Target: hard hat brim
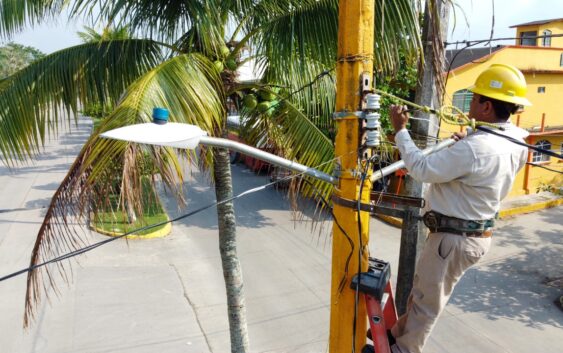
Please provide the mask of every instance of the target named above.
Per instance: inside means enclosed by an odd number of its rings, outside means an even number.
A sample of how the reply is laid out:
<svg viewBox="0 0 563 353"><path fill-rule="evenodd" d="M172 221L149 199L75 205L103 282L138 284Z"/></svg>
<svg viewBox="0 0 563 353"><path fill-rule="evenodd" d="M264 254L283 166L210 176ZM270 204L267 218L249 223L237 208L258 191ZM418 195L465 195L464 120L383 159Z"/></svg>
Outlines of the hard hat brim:
<svg viewBox="0 0 563 353"><path fill-rule="evenodd" d="M474 85L466 89L472 92L483 96L502 101L519 105L526 106L532 106L532 104L527 98L523 97L513 96L509 96L505 94L493 92L489 91L491 90L482 89Z"/></svg>

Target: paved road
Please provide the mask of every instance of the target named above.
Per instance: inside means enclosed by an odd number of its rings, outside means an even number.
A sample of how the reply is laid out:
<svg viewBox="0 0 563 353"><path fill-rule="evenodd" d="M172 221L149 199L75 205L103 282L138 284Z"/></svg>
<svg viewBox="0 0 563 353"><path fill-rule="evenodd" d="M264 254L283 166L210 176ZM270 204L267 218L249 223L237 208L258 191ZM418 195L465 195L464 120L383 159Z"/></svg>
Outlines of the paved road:
<svg viewBox="0 0 563 353"><path fill-rule="evenodd" d="M74 266L73 284L61 286L61 293L39 309L38 320L28 333L21 330L25 286L25 276L0 283L0 352L76 353L129 352L223 352L229 350L225 297L218 249L216 211L210 209L173 226L172 235L162 239L113 242L79 258L81 266ZM561 352L563 313L551 303L562 291L545 285L548 278L563 277L561 254L563 250L563 207L503 220L495 236L493 249L482 264L470 271L460 283L424 353L465 352ZM236 202L240 257L244 275L252 352L325 352L327 348L331 242L328 234L330 223L322 229L311 227L312 207L305 208L303 217L291 214L288 201L280 192L271 189L242 198ZM11 172L4 168L0 170L0 210L14 210L0 213L0 275L25 267L46 205L89 130L89 124L83 121L77 131L49 144L45 153L37 163ZM370 249L375 256L389 260L396 270L400 231L372 219ZM194 177L186 183L189 211L214 200L213 189L194 171ZM257 176L240 166L234 166L235 193L266 183L267 177ZM166 205L172 216L183 213L172 200L166 198ZM90 241L106 239L93 233Z"/></svg>

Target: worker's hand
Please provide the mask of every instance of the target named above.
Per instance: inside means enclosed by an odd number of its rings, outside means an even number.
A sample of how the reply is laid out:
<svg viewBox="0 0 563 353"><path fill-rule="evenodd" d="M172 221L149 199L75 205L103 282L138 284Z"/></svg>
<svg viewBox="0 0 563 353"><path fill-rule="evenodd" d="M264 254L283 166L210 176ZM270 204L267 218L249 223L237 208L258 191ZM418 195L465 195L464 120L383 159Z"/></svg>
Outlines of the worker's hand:
<svg viewBox="0 0 563 353"><path fill-rule="evenodd" d="M405 128L409 119L409 115L408 115L406 106L391 105L390 110L390 114L391 122L395 132L396 133Z"/></svg>
<svg viewBox="0 0 563 353"><path fill-rule="evenodd" d="M461 132L454 132L451 137L453 139L456 141L458 141L466 137L467 136L467 132L465 131Z"/></svg>

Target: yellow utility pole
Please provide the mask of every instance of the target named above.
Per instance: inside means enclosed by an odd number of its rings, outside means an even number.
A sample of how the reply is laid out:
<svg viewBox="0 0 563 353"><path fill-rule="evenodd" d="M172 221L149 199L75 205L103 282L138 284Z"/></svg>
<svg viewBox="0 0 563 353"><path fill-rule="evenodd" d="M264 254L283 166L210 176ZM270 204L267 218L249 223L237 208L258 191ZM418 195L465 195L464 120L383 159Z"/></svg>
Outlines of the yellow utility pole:
<svg viewBox="0 0 563 353"><path fill-rule="evenodd" d="M360 189L360 179L357 172L362 169L358 164L361 157L358 150L361 142L361 120L353 113L361 110L362 88L368 79L372 86L374 35L374 0L339 0L339 21L337 70L337 91L336 108L337 130L335 155L341 157L338 161L340 173L339 182L335 189L335 198L357 200ZM355 291L350 288L351 279L358 269L358 253L360 244L357 211L353 208L340 205L334 202L334 216L346 234L334 223L333 230L332 269L329 352L334 353L351 352L354 343L356 352L360 352L366 341L367 317L364 300L361 296L358 302L356 332L355 342L353 343L353 334L355 299ZM361 270L366 272L368 265L369 212L361 212L361 219L363 254L361 261ZM364 184L361 197L362 203L368 203L371 186L368 177ZM347 236L352 240L354 248L347 267L346 263L352 250ZM345 279L345 286L340 286Z"/></svg>

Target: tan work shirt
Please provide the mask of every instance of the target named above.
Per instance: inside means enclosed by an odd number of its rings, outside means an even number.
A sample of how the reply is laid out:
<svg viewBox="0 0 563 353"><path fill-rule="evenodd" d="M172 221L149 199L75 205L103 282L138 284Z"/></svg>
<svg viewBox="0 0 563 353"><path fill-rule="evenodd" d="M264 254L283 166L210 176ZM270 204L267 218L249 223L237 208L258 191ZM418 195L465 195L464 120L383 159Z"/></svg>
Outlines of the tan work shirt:
<svg viewBox="0 0 563 353"><path fill-rule="evenodd" d="M412 177L420 182L431 183L425 198L428 208L448 216L469 220L482 220L494 218L500 207L500 202L509 192L515 179L517 172L526 164L528 149L495 135L480 131L470 134L450 147L425 157L414 143L406 129L402 129L395 135L395 140L407 169ZM510 123L496 124L506 129L498 132L523 141L528 134L525 130L517 127Z"/></svg>

